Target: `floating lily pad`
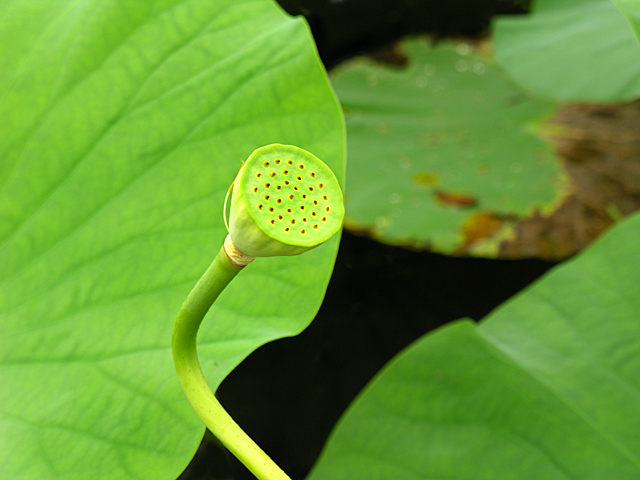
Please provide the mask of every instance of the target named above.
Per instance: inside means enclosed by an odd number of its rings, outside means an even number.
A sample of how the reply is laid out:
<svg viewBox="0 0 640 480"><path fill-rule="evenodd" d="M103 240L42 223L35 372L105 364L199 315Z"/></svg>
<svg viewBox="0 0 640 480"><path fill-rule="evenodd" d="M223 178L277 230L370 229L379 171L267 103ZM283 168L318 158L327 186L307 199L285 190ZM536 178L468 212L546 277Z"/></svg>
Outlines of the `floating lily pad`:
<svg viewBox="0 0 640 480"><path fill-rule="evenodd" d="M365 232L386 243L426 248L445 253L466 253L495 256L500 241L508 236L513 222L531 215L535 210L551 210L562 196L563 180L562 170L550 145L539 137L539 127L555 110L555 104L532 99L516 86L493 62L490 56L466 43L431 45L424 39L413 39L400 45L410 61L406 69L393 68L365 59L358 59L341 67L334 75L334 87L343 105L347 121L349 165L346 190L347 228L359 232Z"/></svg>

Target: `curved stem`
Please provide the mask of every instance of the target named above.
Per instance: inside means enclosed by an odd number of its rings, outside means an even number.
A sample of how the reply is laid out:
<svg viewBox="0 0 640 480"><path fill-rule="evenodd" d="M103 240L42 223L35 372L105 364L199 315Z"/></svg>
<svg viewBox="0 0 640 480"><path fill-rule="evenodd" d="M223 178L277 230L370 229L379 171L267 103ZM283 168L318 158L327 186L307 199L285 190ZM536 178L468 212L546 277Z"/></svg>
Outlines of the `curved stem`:
<svg viewBox="0 0 640 480"><path fill-rule="evenodd" d="M219 295L241 269L231 263L223 247L207 270L190 293L178 313L174 327L172 341L174 361L180 382L187 397L197 414L208 428L225 446L233 454L260 480L291 480L253 441L236 423L224 409L207 385L197 357L196 340L198 329L206 313Z"/></svg>

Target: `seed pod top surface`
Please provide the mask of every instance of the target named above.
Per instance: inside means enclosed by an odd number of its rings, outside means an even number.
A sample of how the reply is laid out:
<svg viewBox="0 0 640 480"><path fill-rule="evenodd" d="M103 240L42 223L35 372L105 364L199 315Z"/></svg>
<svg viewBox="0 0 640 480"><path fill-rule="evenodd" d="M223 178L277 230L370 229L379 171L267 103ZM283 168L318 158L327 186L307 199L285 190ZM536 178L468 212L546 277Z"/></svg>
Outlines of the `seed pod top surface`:
<svg viewBox="0 0 640 480"><path fill-rule="evenodd" d="M259 239L236 239L239 232L233 233L240 223L245 224L239 217L248 214L262 233L271 239L286 245L303 248L295 253L272 253L276 254L296 254L314 247L326 241L341 228L344 215L343 195L338 182L331 169L311 153L294 146L274 144L257 149L247 160L236 179L233 192L230 230L233 240L241 251L243 242L246 250L254 248L245 244L262 243ZM251 256L255 253L243 250ZM256 256L270 256L264 254Z"/></svg>

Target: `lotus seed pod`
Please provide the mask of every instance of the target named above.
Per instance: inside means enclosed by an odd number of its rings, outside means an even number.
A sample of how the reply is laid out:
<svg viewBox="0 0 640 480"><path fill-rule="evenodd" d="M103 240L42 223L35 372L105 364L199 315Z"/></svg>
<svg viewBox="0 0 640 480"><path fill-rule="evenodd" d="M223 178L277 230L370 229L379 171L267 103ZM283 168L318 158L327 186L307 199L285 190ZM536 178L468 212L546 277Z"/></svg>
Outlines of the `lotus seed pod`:
<svg viewBox="0 0 640 480"><path fill-rule="evenodd" d="M233 187L229 225L231 238L236 247L245 254L256 257L297 255L320 245L341 229L344 213L343 195L338 182L331 169L315 156L304 150L294 146L273 144L255 150L244 164L237 176Z"/></svg>

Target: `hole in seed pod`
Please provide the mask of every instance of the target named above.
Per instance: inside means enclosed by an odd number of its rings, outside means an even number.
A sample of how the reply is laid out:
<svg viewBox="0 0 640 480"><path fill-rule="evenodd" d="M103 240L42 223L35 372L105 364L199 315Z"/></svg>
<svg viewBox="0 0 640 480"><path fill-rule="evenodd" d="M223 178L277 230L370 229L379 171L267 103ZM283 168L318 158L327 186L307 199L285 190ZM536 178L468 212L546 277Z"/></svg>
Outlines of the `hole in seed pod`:
<svg viewBox="0 0 640 480"><path fill-rule="evenodd" d="M316 224L314 224L313 227L314 229L318 229L318 225Z"/></svg>
<svg viewBox="0 0 640 480"><path fill-rule="evenodd" d="M310 176L313 178L317 177L316 176L316 173L314 172L310 172Z"/></svg>
<svg viewBox="0 0 640 480"><path fill-rule="evenodd" d="M270 197L269 195L265 195L264 199L268 201Z"/></svg>
<svg viewBox="0 0 640 480"><path fill-rule="evenodd" d="M274 212L274 207L269 207L269 212Z"/></svg>
<svg viewBox="0 0 640 480"><path fill-rule="evenodd" d="M270 220L270 222L273 226L275 224L275 220L271 219L273 220Z"/></svg>
<svg viewBox="0 0 640 480"><path fill-rule="evenodd" d="M316 200L314 200L313 203L314 205L318 205L319 202Z"/></svg>
<svg viewBox="0 0 640 480"><path fill-rule="evenodd" d="M294 199L294 195L292 193L290 196L289 194L289 199L292 200Z"/></svg>
<svg viewBox="0 0 640 480"><path fill-rule="evenodd" d="M323 200L327 201L328 200L328 196L327 195L323 195Z"/></svg>
<svg viewBox="0 0 640 480"><path fill-rule="evenodd" d="M327 219L326 217L322 217L322 219L321 219L324 223L325 221L326 223Z"/></svg>
<svg viewBox="0 0 640 480"><path fill-rule="evenodd" d="M295 224L295 219L292 219L291 222L291 224Z"/></svg>
<svg viewBox="0 0 640 480"><path fill-rule="evenodd" d="M302 177L298 175L297 177L296 175L296 179L299 181L302 181Z"/></svg>
<svg viewBox="0 0 640 480"><path fill-rule="evenodd" d="M325 211L328 212L330 211L330 207L328 205L326 208L325 206Z"/></svg>
<svg viewBox="0 0 640 480"><path fill-rule="evenodd" d="M277 185L276 188L278 190L280 190L282 188L281 185Z"/></svg>
<svg viewBox="0 0 640 480"><path fill-rule="evenodd" d="M290 231L289 227L285 227L284 230L285 232L289 232Z"/></svg>
<svg viewBox="0 0 640 480"><path fill-rule="evenodd" d="M289 185L291 183L287 180L285 180L284 183L285 185Z"/></svg>
<svg viewBox="0 0 640 480"><path fill-rule="evenodd" d="M323 183L319 183L318 186L320 189L324 188L324 184Z"/></svg>
<svg viewBox="0 0 640 480"><path fill-rule="evenodd" d="M267 161L265 161L263 165L265 166L263 167L267 167L271 164Z"/></svg>
<svg viewBox="0 0 640 480"><path fill-rule="evenodd" d="M306 223L308 221L306 217L304 217L303 216L302 221Z"/></svg>
<svg viewBox="0 0 640 480"><path fill-rule="evenodd" d="M307 195L306 194L302 194L302 198L306 200L307 199Z"/></svg>
<svg viewBox="0 0 640 480"><path fill-rule="evenodd" d="M254 187L253 190L254 193L257 193L258 191L258 187Z"/></svg>
<svg viewBox="0 0 640 480"><path fill-rule="evenodd" d="M314 190L315 189L311 186L309 186L309 191L313 192Z"/></svg>
<svg viewBox="0 0 640 480"><path fill-rule="evenodd" d="M316 215L317 217L317 213L314 211L310 213L312 214L311 215L315 217Z"/></svg>
<svg viewBox="0 0 640 480"><path fill-rule="evenodd" d="M301 210L304 210L305 208L304 204L303 206L302 204L300 207Z"/></svg>
<svg viewBox="0 0 640 480"><path fill-rule="evenodd" d="M283 216L282 215L278 215L278 220L283 220Z"/></svg>
<svg viewBox="0 0 640 480"><path fill-rule="evenodd" d="M270 188L271 184L269 183L265 183L265 188Z"/></svg>
<svg viewBox="0 0 640 480"><path fill-rule="evenodd" d="M288 212L286 213L292 213L292 209L290 208L289 207L286 211Z"/></svg>
<svg viewBox="0 0 640 480"><path fill-rule="evenodd" d="M286 162L290 165L293 165L294 163L292 159L290 159Z"/></svg>
<svg viewBox="0 0 640 480"><path fill-rule="evenodd" d="M276 172L271 172L270 175L272 178L276 176Z"/></svg>
<svg viewBox="0 0 640 480"><path fill-rule="evenodd" d="M275 162L275 163L279 165L281 162L281 160L280 159L276 159Z"/></svg>
<svg viewBox="0 0 640 480"><path fill-rule="evenodd" d="M262 204L258 204L257 207L260 211L261 210L263 209L263 205Z"/></svg>
<svg viewBox="0 0 640 480"><path fill-rule="evenodd" d="M259 178L263 175L259 172L257 172L256 175L257 178Z"/></svg>
<svg viewBox="0 0 640 480"><path fill-rule="evenodd" d="M299 167L302 171L305 167L303 164L300 164Z"/></svg>
<svg viewBox="0 0 640 480"><path fill-rule="evenodd" d="M278 198L276 201L276 203L280 204L282 201L282 199Z"/></svg>
<svg viewBox="0 0 640 480"><path fill-rule="evenodd" d="M284 175L288 175L289 173L290 172L286 169L285 168L282 172Z"/></svg>
<svg viewBox="0 0 640 480"><path fill-rule="evenodd" d="M303 235L307 233L306 232L304 229L299 232Z"/></svg>

